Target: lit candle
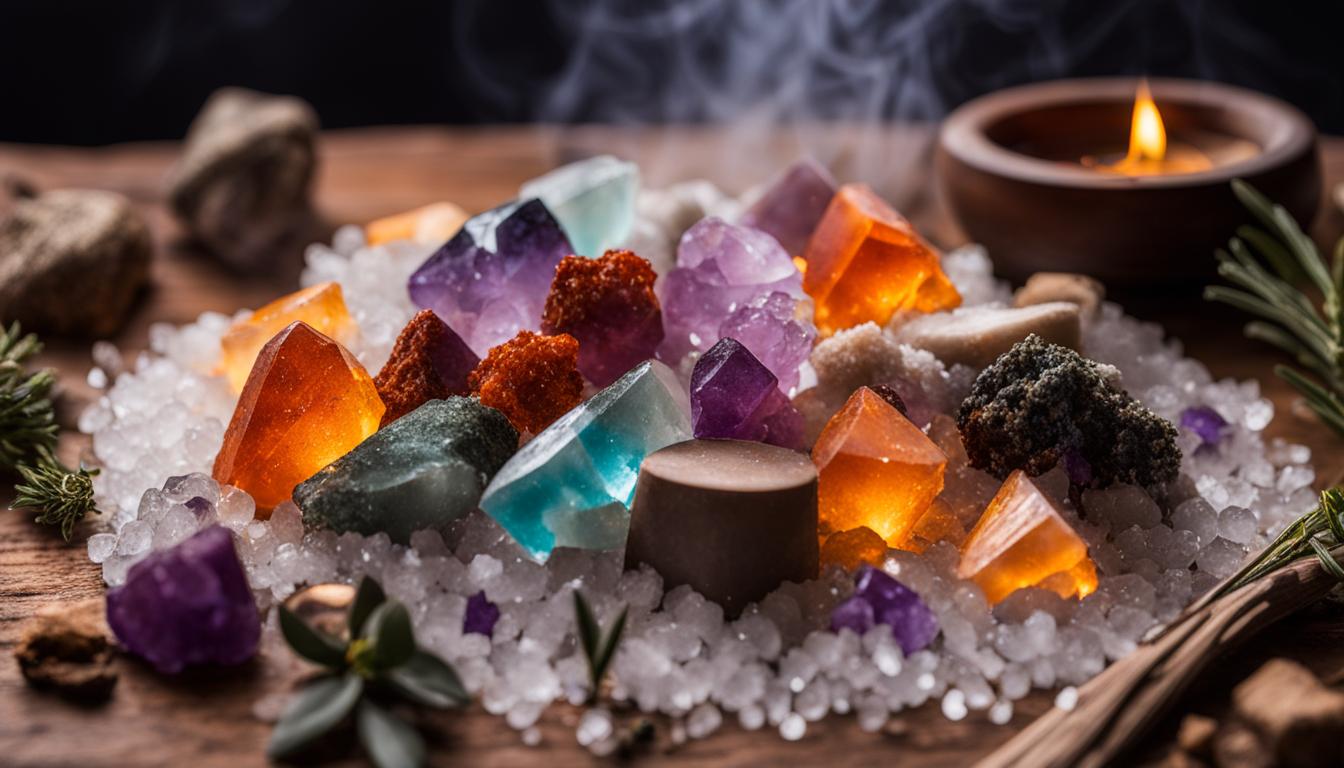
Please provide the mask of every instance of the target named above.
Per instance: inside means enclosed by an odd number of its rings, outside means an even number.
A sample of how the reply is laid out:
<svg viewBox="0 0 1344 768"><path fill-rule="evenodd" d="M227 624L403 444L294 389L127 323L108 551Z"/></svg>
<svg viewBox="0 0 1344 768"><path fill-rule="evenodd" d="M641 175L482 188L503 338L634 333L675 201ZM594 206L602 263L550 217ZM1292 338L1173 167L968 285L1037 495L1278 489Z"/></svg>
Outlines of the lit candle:
<svg viewBox="0 0 1344 768"><path fill-rule="evenodd" d="M1254 156L1260 150L1254 143L1223 134L1204 131L1190 131L1180 139L1169 140L1163 119L1147 83L1144 79L1137 89L1132 115L1127 153L1118 160L1095 156L1084 156L1081 161L1083 165L1105 172L1131 176L1194 173Z"/></svg>

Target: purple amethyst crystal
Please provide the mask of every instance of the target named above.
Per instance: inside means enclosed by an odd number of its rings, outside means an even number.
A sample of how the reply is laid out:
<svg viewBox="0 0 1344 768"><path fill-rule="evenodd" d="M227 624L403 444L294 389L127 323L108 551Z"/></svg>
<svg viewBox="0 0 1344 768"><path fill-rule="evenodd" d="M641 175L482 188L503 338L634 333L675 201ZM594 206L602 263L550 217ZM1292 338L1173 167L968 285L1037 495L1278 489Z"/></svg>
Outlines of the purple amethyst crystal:
<svg viewBox="0 0 1344 768"><path fill-rule="evenodd" d="M692 373L690 392L693 431L696 438L739 439L766 443L803 451L803 418L779 389L777 378L745 347L732 338L723 338L698 359Z"/></svg>
<svg viewBox="0 0 1344 768"><path fill-rule="evenodd" d="M800 366L808 359L818 331L809 318L798 316L801 302L787 293L776 291L757 298L733 311L719 327L719 338L735 338L752 352L779 380L779 388L788 393L798 385Z"/></svg>
<svg viewBox="0 0 1344 768"><path fill-rule="evenodd" d="M1180 426L1193 432L1199 437L1204 445L1215 445L1220 442L1229 423L1213 408L1206 406L1196 406L1185 409L1182 413L1180 419Z"/></svg>
<svg viewBox="0 0 1344 768"><path fill-rule="evenodd" d="M471 218L458 233L417 269L408 282L409 296L417 306L432 310L458 333L477 356L484 357L490 349L514 337L522 329L537 330L558 261L573 252L566 235L547 208L538 200L516 201Z"/></svg>
<svg viewBox="0 0 1344 768"><path fill-rule="evenodd" d="M465 611L463 625L463 633L475 633L491 637L496 623L500 617L500 609L486 597L483 590L473 595L468 599Z"/></svg>
<svg viewBox="0 0 1344 768"><path fill-rule="evenodd" d="M795 162L773 181L762 197L745 212L740 220L741 224L757 228L775 237L790 254L802 254L813 231L823 215L836 190L836 183L828 170L811 158L805 157Z"/></svg>
<svg viewBox="0 0 1344 768"><path fill-rule="evenodd" d="M855 595L842 602L833 609L831 616L831 629L834 633L847 628L861 636L874 626L875 621L873 607L867 600L862 597Z"/></svg>
<svg viewBox="0 0 1344 768"><path fill-rule="evenodd" d="M705 351L720 337L719 328L737 309L777 291L798 300L802 300L801 275L789 256L774 238L758 230L731 224L711 216L701 220L683 235L677 250L677 266L660 279L657 286L662 307L665 338L658 352L660 358L674 364L691 351Z"/></svg>
<svg viewBox="0 0 1344 768"><path fill-rule="evenodd" d="M205 664L235 665L252 658L257 648L261 630L258 610L228 529L211 525L170 549L153 552L130 569L125 584L107 592L107 621L118 639L127 650L149 661L161 673L177 673L189 666Z"/></svg>
<svg viewBox="0 0 1344 768"><path fill-rule="evenodd" d="M919 596L884 572L869 565L864 565L856 572L855 591L851 598L837 607L836 611L859 599L871 607L873 623L890 625L894 638L907 655L927 647L938 634L939 625L933 613ZM850 621L859 610L850 605L841 619ZM832 625L836 624L837 618L833 612Z"/></svg>

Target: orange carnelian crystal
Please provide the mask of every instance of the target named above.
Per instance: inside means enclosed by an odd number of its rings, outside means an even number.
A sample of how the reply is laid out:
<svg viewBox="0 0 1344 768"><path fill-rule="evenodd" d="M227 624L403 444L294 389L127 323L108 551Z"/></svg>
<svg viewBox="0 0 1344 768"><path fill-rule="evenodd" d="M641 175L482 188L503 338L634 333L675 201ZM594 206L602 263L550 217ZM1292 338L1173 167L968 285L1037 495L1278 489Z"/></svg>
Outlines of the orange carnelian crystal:
<svg viewBox="0 0 1344 768"><path fill-rule="evenodd" d="M879 568L886 557L888 547L882 537L867 527L860 527L849 530L836 532L826 537L820 549L820 561L823 567L830 565L838 565L847 570L854 570L864 563Z"/></svg>
<svg viewBox="0 0 1344 768"><path fill-rule="evenodd" d="M469 217L466 211L456 205L446 202L438 202L369 222L365 227L365 235L368 245L377 245L396 240L414 240L428 244L442 243L454 236Z"/></svg>
<svg viewBox="0 0 1344 768"><path fill-rule="evenodd" d="M913 527L905 541L893 544L898 548L922 554L928 547L940 542L946 542L959 547L967 535L966 529L946 502L940 498L934 500Z"/></svg>
<svg viewBox="0 0 1344 768"><path fill-rule="evenodd" d="M1039 586L1065 596L1086 596L1097 588L1097 576L1085 543L1062 516L1054 503L1019 469L1008 477L962 545L958 576L976 581L991 604L997 603L1019 588Z"/></svg>
<svg viewBox="0 0 1344 768"><path fill-rule="evenodd" d="M291 497L293 488L376 432L385 409L367 372L344 347L302 322L295 322L280 332L263 347L243 389L213 468L214 480L243 489L255 499L259 518L267 518L274 507Z"/></svg>
<svg viewBox="0 0 1344 768"><path fill-rule="evenodd" d="M813 449L813 459L819 471L819 530L823 534L867 526L888 542L902 542L942 489L947 459L940 449L917 427L879 395L865 386L856 391L824 428Z"/></svg>
<svg viewBox="0 0 1344 768"><path fill-rule="evenodd" d="M320 333L344 343L349 341L357 332L357 326L347 310L340 284L333 282L324 282L281 297L260 308L247 317L234 322L221 339L222 368L235 392L241 391L263 346L278 333L294 322L301 321Z"/></svg>
<svg viewBox="0 0 1344 768"><path fill-rule="evenodd" d="M912 309L928 312L954 308L962 303L959 294L941 270L938 254L918 236L909 223L866 185L852 184L843 186L832 199L806 247L804 289L815 301L815 323L825 336L867 321L885 324L897 310Z"/></svg>

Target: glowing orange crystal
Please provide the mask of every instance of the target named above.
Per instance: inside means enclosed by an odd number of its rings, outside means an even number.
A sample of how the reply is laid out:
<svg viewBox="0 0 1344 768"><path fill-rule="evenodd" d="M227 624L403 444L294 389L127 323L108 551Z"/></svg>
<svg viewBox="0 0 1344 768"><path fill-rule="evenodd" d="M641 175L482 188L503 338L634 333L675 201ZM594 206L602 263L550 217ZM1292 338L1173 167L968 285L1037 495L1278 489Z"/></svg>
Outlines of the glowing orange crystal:
<svg viewBox="0 0 1344 768"><path fill-rule="evenodd" d="M925 434L878 394L865 387L858 389L825 426L814 447L812 457L819 470L819 530L822 534L867 526L888 542L899 546L942 488L947 457Z"/></svg>
<svg viewBox="0 0 1344 768"><path fill-rule="evenodd" d="M284 296L258 309L248 317L234 322L221 339L222 367L235 393L242 389L263 346L285 327L299 320L317 331L342 343L348 343L358 330L346 307L340 285L334 282L325 282Z"/></svg>
<svg viewBox="0 0 1344 768"><path fill-rule="evenodd" d="M372 221L365 226L366 241L372 246L391 241L408 239L427 244L441 244L455 235L469 217L466 211L456 205L446 202L439 202Z"/></svg>
<svg viewBox="0 0 1344 768"><path fill-rule="evenodd" d="M1021 470L1011 473L962 545L958 576L973 580L980 586L991 604L999 602L1017 589L1033 586L1049 589L1064 597L1085 597L1097 588L1097 575L1084 542L1064 518L1051 500Z"/></svg>
<svg viewBox="0 0 1344 768"><path fill-rule="evenodd" d="M929 312L953 308L960 305L961 297L941 269L938 254L922 240L905 219L865 185L844 185L832 198L805 251L807 266L802 287L814 300L816 326L825 335L869 321L884 325L897 310L913 309Z"/></svg>
<svg viewBox="0 0 1344 768"><path fill-rule="evenodd" d="M233 485L249 493L255 500L259 517L267 518L272 508L291 497L294 487L349 451L377 430L385 408L370 377L357 360L339 344L302 322L295 322L280 332L263 347L245 385L214 465L213 476L218 482Z"/></svg>
<svg viewBox="0 0 1344 768"><path fill-rule="evenodd" d="M864 564L880 567L886 556L888 548L883 538L867 527L860 527L834 533L827 537L820 550L820 561L823 567L830 565L838 565L847 570L854 570Z"/></svg>
<svg viewBox="0 0 1344 768"><path fill-rule="evenodd" d="M545 336L521 330L514 338L492 349L469 376L468 384L483 404L500 410L520 433L538 433L562 415L579 404L582 398L583 380L578 369L579 342L568 334Z"/></svg>
<svg viewBox="0 0 1344 768"><path fill-rule="evenodd" d="M922 515L911 530L905 541L898 544L898 548L921 553L934 544L941 542L948 542L955 546L960 546L968 533L948 503L940 498L933 501L926 512Z"/></svg>

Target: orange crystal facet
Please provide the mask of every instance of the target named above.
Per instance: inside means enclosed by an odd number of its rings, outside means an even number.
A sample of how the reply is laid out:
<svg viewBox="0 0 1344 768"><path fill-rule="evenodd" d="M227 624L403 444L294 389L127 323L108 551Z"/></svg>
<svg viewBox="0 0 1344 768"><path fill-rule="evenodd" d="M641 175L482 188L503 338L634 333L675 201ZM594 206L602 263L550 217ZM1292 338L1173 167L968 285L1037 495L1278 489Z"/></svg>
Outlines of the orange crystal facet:
<svg viewBox="0 0 1344 768"><path fill-rule="evenodd" d="M805 251L807 265L802 286L815 302L815 325L826 335L869 321L884 325L897 310L913 309L929 312L959 307L962 299L941 269L938 254L918 236L909 223L866 185L852 184L843 186L831 200Z"/></svg>
<svg viewBox="0 0 1344 768"><path fill-rule="evenodd" d="M859 527L850 530L833 533L826 538L820 550L820 561L823 566L838 565L847 570L854 570L864 564L880 567L887 554L888 547L882 537L867 527Z"/></svg>
<svg viewBox="0 0 1344 768"><path fill-rule="evenodd" d="M1052 500L1043 493L1030 478L1018 469L1008 477L962 545L958 576L976 581L991 604L999 602L1017 589L1034 586L1045 588L1064 596L1086 596L1097 588L1097 576L1085 543L1062 516Z"/></svg>
<svg viewBox="0 0 1344 768"><path fill-rule="evenodd" d="M568 334L545 336L522 330L514 338L490 350L487 356L468 377L468 384L481 403L501 411L520 433L538 433L582 401L583 379L577 368L579 349L579 342Z"/></svg>
<svg viewBox="0 0 1344 768"><path fill-rule="evenodd" d="M466 211L456 205L446 202L439 202L369 222L365 227L365 237L369 245L376 245L396 240L410 239L427 244L441 244L455 235L469 217Z"/></svg>
<svg viewBox="0 0 1344 768"><path fill-rule="evenodd" d="M918 553L924 552L928 547L941 542L946 542L959 547L968 533L950 505L940 497L931 503L928 509L915 524L906 540L894 546Z"/></svg>
<svg viewBox="0 0 1344 768"><path fill-rule="evenodd" d="M340 285L334 282L325 282L284 296L258 309L248 317L234 322L221 339L222 367L234 391L241 391L263 346L281 331L294 322L302 321L316 331L346 344L357 332L357 326L347 310Z"/></svg>
<svg viewBox="0 0 1344 768"><path fill-rule="evenodd" d="M870 388L860 387L824 428L813 449L813 459L819 470L819 529L822 534L867 526L889 543L902 543L942 488L947 459L940 449L917 427Z"/></svg>
<svg viewBox="0 0 1344 768"><path fill-rule="evenodd" d="M256 501L258 517L267 518L271 509L292 496L293 488L376 432L385 408L370 377L357 360L338 343L299 321L281 331L263 347L244 387L214 465L214 480L246 490Z"/></svg>

